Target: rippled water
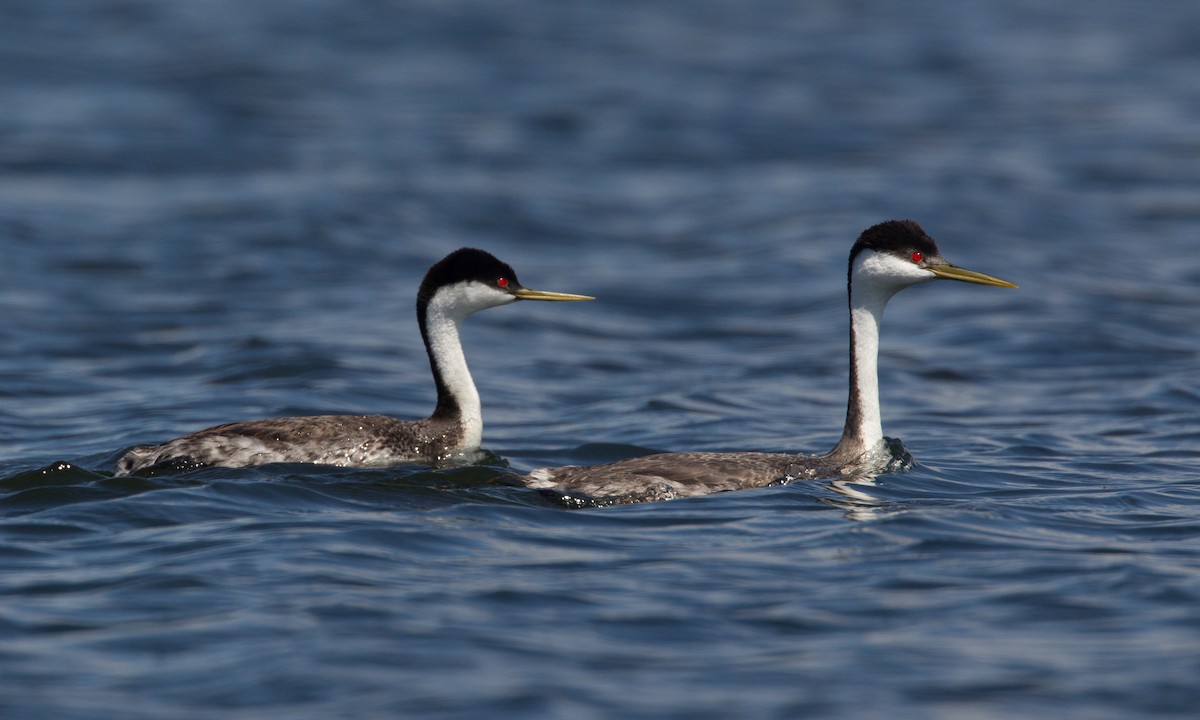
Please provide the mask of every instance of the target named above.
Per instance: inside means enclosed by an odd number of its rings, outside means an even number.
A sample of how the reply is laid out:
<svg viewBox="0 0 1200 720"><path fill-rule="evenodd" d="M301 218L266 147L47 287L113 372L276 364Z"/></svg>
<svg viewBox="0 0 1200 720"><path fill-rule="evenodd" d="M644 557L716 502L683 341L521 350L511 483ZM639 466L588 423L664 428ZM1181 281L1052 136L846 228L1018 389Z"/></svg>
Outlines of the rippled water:
<svg viewBox="0 0 1200 720"><path fill-rule="evenodd" d="M1023 1L619 3L117 2L78 4L16 0L0 9L0 639L0 716L19 718L263 718L1192 717L1200 699L1200 89L1200 5L1103 0L1073 7ZM653 449L826 450L838 438L845 404L845 257L858 231L889 216L920 219L951 261L1020 283L1018 291L940 283L904 292L890 305L880 358L885 431L904 440L918 465L866 485L802 484L638 506L569 511L512 482L512 469L612 460ZM485 247L515 266L527 286L597 295L596 303L501 307L468 320L466 347L484 402L487 464L439 470L415 466L363 471L286 465L134 479L110 477L121 450L229 420L329 411L426 415L434 397L411 308L417 282L430 263L461 244Z"/></svg>

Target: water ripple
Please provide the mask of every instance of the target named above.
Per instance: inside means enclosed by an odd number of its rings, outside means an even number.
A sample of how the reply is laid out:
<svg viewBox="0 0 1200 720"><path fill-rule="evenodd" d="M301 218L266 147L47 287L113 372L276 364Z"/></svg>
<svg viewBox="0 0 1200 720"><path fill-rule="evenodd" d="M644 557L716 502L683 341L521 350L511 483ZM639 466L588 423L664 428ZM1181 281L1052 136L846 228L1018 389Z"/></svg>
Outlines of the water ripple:
<svg viewBox="0 0 1200 720"><path fill-rule="evenodd" d="M83 7L17 0L0 5L0 309L0 652L2 717L198 719L268 717L591 718L1193 717L1197 705L1200 581L1200 391L1197 102L1196 3L1105 0L1079 5L992 0L906 3L607 3L103 2ZM111 472L123 449L223 422L292 414L366 412L423 417L435 400L412 309L415 285L431 261L460 245L486 247L517 267L525 283L597 296L572 312L532 302L479 314L462 334L484 404L487 457L472 467L357 470L289 465L116 479ZM837 439L846 402L845 257L854 233L891 216L920 219L952 261L1018 281L1019 292L940 284L904 292L889 305L880 362L885 427L912 451L913 467L866 481L788 485L663 503L568 511L514 477L536 466L606 462L658 450L827 450Z"/></svg>

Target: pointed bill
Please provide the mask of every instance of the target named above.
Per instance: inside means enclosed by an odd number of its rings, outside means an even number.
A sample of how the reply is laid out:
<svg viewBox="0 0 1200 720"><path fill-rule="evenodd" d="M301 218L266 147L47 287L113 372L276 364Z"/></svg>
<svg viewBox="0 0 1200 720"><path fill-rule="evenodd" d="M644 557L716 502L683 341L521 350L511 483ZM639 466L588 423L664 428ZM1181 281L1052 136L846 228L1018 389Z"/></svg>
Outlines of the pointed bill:
<svg viewBox="0 0 1200 720"><path fill-rule="evenodd" d="M941 279L955 280L978 284L1011 288L1015 288L1019 286L1004 280L974 271L947 264L948 265L930 265L925 268Z"/></svg>
<svg viewBox="0 0 1200 720"><path fill-rule="evenodd" d="M549 291L535 290L522 287L512 291L512 294L519 299L526 300L559 301L574 301L593 300L594 298L590 296Z"/></svg>

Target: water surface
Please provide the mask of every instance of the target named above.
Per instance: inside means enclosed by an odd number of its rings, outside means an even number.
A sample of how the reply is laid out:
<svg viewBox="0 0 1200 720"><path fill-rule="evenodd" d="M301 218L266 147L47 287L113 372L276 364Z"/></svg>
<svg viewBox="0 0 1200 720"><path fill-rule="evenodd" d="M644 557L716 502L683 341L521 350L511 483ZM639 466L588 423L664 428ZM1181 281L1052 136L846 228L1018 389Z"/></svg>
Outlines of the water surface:
<svg viewBox="0 0 1200 720"><path fill-rule="evenodd" d="M108 2L88 6L18 0L0 8L0 481L0 716L67 718L800 718L1191 717L1200 675L1200 254L1200 6L1107 0L1073 8L1010 0L906 3L620 3ZM885 431L904 440L917 466L866 485L801 484L640 506L570 511L513 482L512 473L547 464L596 463L653 450L826 450L838 439L845 405L845 258L857 232L891 216L919 219L953 262L1017 282L1019 291L938 282L897 296L885 322L880 363ZM110 477L121 450L227 421L292 414L378 412L413 418L429 413L434 397L412 310L416 285L429 264L461 245L484 247L515 266L527 286L597 295L586 305L524 303L471 317L464 342L484 403L487 462L473 467L354 470L286 465L138 479Z"/></svg>

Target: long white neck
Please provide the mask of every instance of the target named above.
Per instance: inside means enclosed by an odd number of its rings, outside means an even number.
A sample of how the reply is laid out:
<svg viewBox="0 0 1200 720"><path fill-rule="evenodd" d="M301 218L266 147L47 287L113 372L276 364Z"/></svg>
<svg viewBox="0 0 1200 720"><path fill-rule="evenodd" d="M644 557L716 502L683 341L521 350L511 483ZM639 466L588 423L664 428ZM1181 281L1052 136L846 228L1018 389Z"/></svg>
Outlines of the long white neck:
<svg viewBox="0 0 1200 720"><path fill-rule="evenodd" d="M878 367L879 330L886 304L899 287L876 286L870 283L864 283L868 287L851 289L850 304L850 366L849 393L844 431L838 445L826 456L842 465L851 463L865 455L879 450L884 446L879 394Z"/></svg>
<svg viewBox="0 0 1200 720"><path fill-rule="evenodd" d="M463 431L463 445L470 447L478 447L482 439L482 412L480 398L466 361L459 335L459 324L469 313L454 310L453 304L436 299L428 305L426 314L425 339L438 392L438 404L433 416L445 419L457 419L461 424Z"/></svg>
<svg viewBox="0 0 1200 720"><path fill-rule="evenodd" d="M856 307L851 309L851 356L853 384L853 392L848 401L848 422L851 417L855 419L854 427L846 428L856 442L860 453L874 449L883 441L882 422L879 395L878 366L879 329L883 308Z"/></svg>

